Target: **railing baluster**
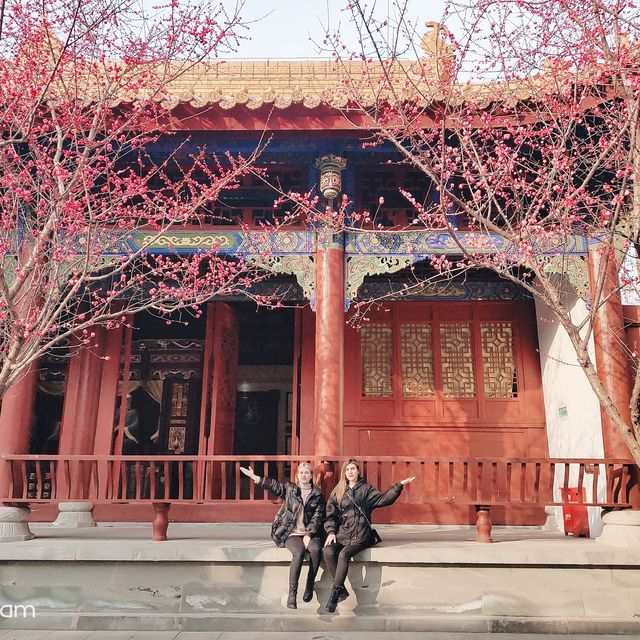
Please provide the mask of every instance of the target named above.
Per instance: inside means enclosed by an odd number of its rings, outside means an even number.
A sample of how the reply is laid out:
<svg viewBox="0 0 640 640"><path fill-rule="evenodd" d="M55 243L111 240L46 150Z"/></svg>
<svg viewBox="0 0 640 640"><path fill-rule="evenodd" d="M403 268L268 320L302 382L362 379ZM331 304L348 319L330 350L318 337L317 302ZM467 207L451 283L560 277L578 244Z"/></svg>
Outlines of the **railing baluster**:
<svg viewBox="0 0 640 640"><path fill-rule="evenodd" d="M65 490L66 495L65 496L68 500L70 497L70 485L71 487L70 478L70 464L68 460L63 460L63 478Z"/></svg>
<svg viewBox="0 0 640 640"><path fill-rule="evenodd" d="M629 483L629 470L628 465L623 464L621 471L621 485L617 500L615 501L624 504L628 504L629 502L628 492L627 488Z"/></svg>
<svg viewBox="0 0 640 640"><path fill-rule="evenodd" d="M153 501L156 497L157 477L156 468L156 464L154 461L150 461L149 466L149 476L150 498Z"/></svg>
<svg viewBox="0 0 640 640"><path fill-rule="evenodd" d="M266 477L268 476L267 469L267 462L265 461L261 461L261 467L262 471L259 475L262 477ZM269 492L266 488L262 490L262 500L264 501L268 501L269 499ZM257 462L256 465L258 464Z"/></svg>
<svg viewBox="0 0 640 640"><path fill-rule="evenodd" d="M90 479L91 492L89 497L92 499L97 499L99 495L98 490L98 472L97 461L93 460L89 461L90 469L89 471Z"/></svg>
<svg viewBox="0 0 640 640"><path fill-rule="evenodd" d="M497 501L498 497L498 461L491 461L491 488L490 497L492 501Z"/></svg>
<svg viewBox="0 0 640 640"><path fill-rule="evenodd" d="M171 465L166 459L163 463L164 484L164 488L163 495L165 500L170 500L170 492L172 480L171 475Z"/></svg>
<svg viewBox="0 0 640 640"><path fill-rule="evenodd" d="M178 499L183 501L184 497L184 485L185 477L184 479L185 471L185 463L183 460L179 460L177 465L178 481Z"/></svg>
<svg viewBox="0 0 640 640"><path fill-rule="evenodd" d="M563 488L565 492L569 489L570 465L570 464L566 463L564 463L564 471L563 484Z"/></svg>
<svg viewBox="0 0 640 640"><path fill-rule="evenodd" d="M213 493L213 475L214 461L204 461L204 479L203 496L203 500L206 501L215 499Z"/></svg>
<svg viewBox="0 0 640 640"><path fill-rule="evenodd" d="M429 502L428 476L428 470L429 468L427 462L424 460L420 460L420 468L421 476L417 479L420 481L421 493L419 500L424 503Z"/></svg>
<svg viewBox="0 0 640 640"><path fill-rule="evenodd" d="M541 486L541 474L542 468L540 462L536 462L534 468L533 488L534 498L534 503L539 503Z"/></svg>
<svg viewBox="0 0 640 640"><path fill-rule="evenodd" d="M469 499L469 461L464 459L463 464L463 482L462 486L463 498L465 500Z"/></svg>
<svg viewBox="0 0 640 640"><path fill-rule="evenodd" d="M475 499L477 503L483 500L483 494L482 490L483 486L483 470L484 465L482 460L478 460L476 470L476 495Z"/></svg>
<svg viewBox="0 0 640 640"><path fill-rule="evenodd" d="M607 469L607 502L611 504L614 500L615 471L614 464L609 463L606 465Z"/></svg>
<svg viewBox="0 0 640 640"><path fill-rule="evenodd" d="M49 480L50 484L50 494L52 499L56 498L58 493L57 490L57 461L50 461L49 466L49 472L50 476Z"/></svg>
<svg viewBox="0 0 640 640"><path fill-rule="evenodd" d="M525 501L526 494L526 490L527 472L528 466L526 462L522 462L520 465L520 470L519 493L519 501L523 504Z"/></svg>
<svg viewBox="0 0 640 640"><path fill-rule="evenodd" d="M583 504L585 501L583 495L584 474L585 470L585 465L581 462L578 466L578 470L577 493L577 499L578 503Z"/></svg>
<svg viewBox="0 0 640 640"><path fill-rule="evenodd" d="M591 486L592 500L595 504L599 504L600 501L598 495L598 483L600 471L600 464L594 464L593 467L592 479Z"/></svg>
<svg viewBox="0 0 640 640"><path fill-rule="evenodd" d="M135 499L140 500L141 498L141 484L142 486L141 477L141 473L140 462L136 460L134 468L135 488Z"/></svg>
<svg viewBox="0 0 640 640"><path fill-rule="evenodd" d="M555 503L555 498L554 491L555 481L557 470L557 466L555 462L550 464L550 472L548 480L548 484L549 500L550 503Z"/></svg>
<svg viewBox="0 0 640 640"><path fill-rule="evenodd" d="M255 498L255 490L256 484L250 479L248 479L249 485L249 500L254 502ZM255 467L251 467L254 468L254 473L255 471Z"/></svg>
<svg viewBox="0 0 640 640"><path fill-rule="evenodd" d="M21 497L25 500L28 496L28 483L27 462L23 460L23 464L21 466L22 488L22 493Z"/></svg>
<svg viewBox="0 0 640 640"><path fill-rule="evenodd" d="M227 462L222 460L221 465L221 500L227 500Z"/></svg>
<svg viewBox="0 0 640 640"><path fill-rule="evenodd" d="M43 487L42 466L42 462L38 459L35 464L35 493L34 497L37 499L43 499Z"/></svg>

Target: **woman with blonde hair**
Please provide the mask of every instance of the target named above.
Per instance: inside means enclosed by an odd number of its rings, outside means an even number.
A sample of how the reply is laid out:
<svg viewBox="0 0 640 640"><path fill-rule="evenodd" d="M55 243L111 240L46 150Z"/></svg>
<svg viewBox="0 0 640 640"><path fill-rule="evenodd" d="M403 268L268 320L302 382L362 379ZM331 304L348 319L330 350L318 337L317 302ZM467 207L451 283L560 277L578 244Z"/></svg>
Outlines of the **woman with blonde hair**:
<svg viewBox="0 0 640 640"><path fill-rule="evenodd" d="M313 480L313 474L310 464L303 462L298 465L296 472L296 483L281 482L272 478L256 476L251 467L240 467L240 471L258 484L284 500L273 521L271 536L278 547L286 547L292 554L289 575L289 589L287 603L288 608L297 609L297 596L298 584L305 553L309 552L309 569L303 599L304 603L312 600L315 578L320 564L325 510L325 498Z"/></svg>
<svg viewBox="0 0 640 640"><path fill-rule="evenodd" d="M329 612L334 612L338 602L345 599L350 595L344 586L350 559L361 551L381 541L375 530L371 527L371 513L373 509L393 504L400 495L404 486L414 480L414 476L409 477L392 486L384 493L370 485L360 474L360 467L356 460L350 459L343 464L340 477L327 502L325 528L327 535L324 551L325 562L333 580L332 590L325 609Z"/></svg>

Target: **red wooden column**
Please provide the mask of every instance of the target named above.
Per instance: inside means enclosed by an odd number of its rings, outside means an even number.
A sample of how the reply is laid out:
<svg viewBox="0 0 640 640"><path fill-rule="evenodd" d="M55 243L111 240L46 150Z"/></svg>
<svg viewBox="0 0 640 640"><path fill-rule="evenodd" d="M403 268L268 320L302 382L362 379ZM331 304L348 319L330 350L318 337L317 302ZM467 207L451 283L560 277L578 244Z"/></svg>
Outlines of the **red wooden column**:
<svg viewBox="0 0 640 640"><path fill-rule="evenodd" d="M344 266L345 254L342 234L335 234L325 228L319 231L316 258L316 318L315 345L314 442L316 455L331 457L342 455L343 429L344 373Z"/></svg>
<svg viewBox="0 0 640 640"><path fill-rule="evenodd" d="M101 388L106 337L104 327L95 327L95 347L82 349L70 359L68 374L68 384L64 407L59 447L59 455L91 455L94 451L100 392ZM71 492L70 499L82 499L87 488L84 486L88 469L81 470L80 465L70 465L71 477ZM58 480L62 480L59 471Z"/></svg>
<svg viewBox="0 0 640 640"><path fill-rule="evenodd" d="M591 290L594 291L604 270L605 276L601 299L604 301L597 310L594 327L594 339L597 371L602 383L625 421L630 424L630 410L629 406L631 387L628 360L624 349L625 339L624 322L618 282L618 265L611 249L608 254L596 245L590 248L588 254L588 265ZM601 408L604 448L604 454L606 458L630 459L630 453L621 436L604 411Z"/></svg>
<svg viewBox="0 0 640 640"><path fill-rule="evenodd" d="M210 374L212 378L210 430L208 438L206 453L210 455L228 455L233 452L238 364L238 354L239 344L238 323L232 308L228 305L220 302L214 302L210 310L214 315L212 336L213 340L212 350L213 362ZM204 443L199 450L204 453Z"/></svg>
<svg viewBox="0 0 640 640"><path fill-rule="evenodd" d="M114 438L114 431L117 423L116 416L116 398L118 394L118 387L122 354L124 327L119 326L106 331L104 354L105 358L103 362L101 384L97 409L96 430L93 449L94 454L104 456L112 455L112 445ZM105 461L100 461L98 467L99 498L106 498L109 491L108 483L109 471L109 464Z"/></svg>
<svg viewBox="0 0 640 640"><path fill-rule="evenodd" d="M28 454L29 450L33 413L37 382L38 370L37 366L33 366L30 371L8 389L2 400L0 415L0 454ZM8 497L10 475L8 465L0 464L0 499Z"/></svg>

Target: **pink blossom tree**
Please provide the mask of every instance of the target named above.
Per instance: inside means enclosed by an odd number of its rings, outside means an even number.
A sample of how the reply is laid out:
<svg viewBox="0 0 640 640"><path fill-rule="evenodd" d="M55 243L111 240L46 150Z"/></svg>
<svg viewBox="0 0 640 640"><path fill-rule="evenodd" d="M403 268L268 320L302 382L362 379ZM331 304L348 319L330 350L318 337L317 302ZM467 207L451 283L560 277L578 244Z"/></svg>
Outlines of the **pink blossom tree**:
<svg viewBox="0 0 640 640"><path fill-rule="evenodd" d="M146 151L151 143L171 138L172 121L171 104L165 102L177 85L184 92L220 53L236 47L242 38L241 3L227 10L222 3L205 0L172 0L157 6L130 0L0 0L0 397L42 354L74 336L73 344L88 348L95 346L95 326L113 327L144 308L164 314L180 308L198 314L197 305L215 296L247 290L258 276L239 260L227 259L215 246L191 255L182 255L165 241L172 229L210 223L220 191L236 188L256 158L181 152L179 160L175 151L159 161Z"/></svg>
<svg viewBox="0 0 640 640"><path fill-rule="evenodd" d="M449 278L468 269L489 269L520 286L545 303L569 337L576 356L605 413L623 439L636 463L640 465L640 375L637 349L627 350L634 377L630 405L622 407L598 370L588 347L598 315L623 286L636 286L622 271L619 281L610 280L624 254L640 242L640 148L638 124L640 105L640 10L628 0L480 0L451 0L444 19L452 31L434 22L421 43L415 34L420 30L408 21L407 2L395 2L393 14L377 20L375 4L352 0L345 9L360 36L358 43L343 42L339 33L327 33L325 44L345 72L344 89L348 96L350 113L356 110L364 117L371 144L389 144L397 151L399 163L421 173L433 193L427 198L408 189L401 191L412 211L409 221L396 221L396 227L447 233L456 249L450 257L433 258L432 265L439 278ZM573 236L585 237L598 266L591 270L592 285L574 290L568 284L577 260L567 250ZM374 213L358 211L354 217L359 226L382 229ZM577 319L569 302L573 294L583 298L585 313ZM361 59L361 74L355 74L345 62Z"/></svg>

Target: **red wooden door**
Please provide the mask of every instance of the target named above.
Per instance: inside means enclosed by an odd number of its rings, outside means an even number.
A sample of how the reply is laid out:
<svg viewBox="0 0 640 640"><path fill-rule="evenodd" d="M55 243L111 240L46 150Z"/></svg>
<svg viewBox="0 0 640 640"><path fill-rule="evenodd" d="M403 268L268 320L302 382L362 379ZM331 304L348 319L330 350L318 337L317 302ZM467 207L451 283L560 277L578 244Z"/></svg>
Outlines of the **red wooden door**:
<svg viewBox="0 0 640 640"><path fill-rule="evenodd" d="M345 454L368 455L483 456L546 455L547 448L534 310L530 302L474 302L397 302L378 312L374 312L359 331L348 328L345 339Z"/></svg>

